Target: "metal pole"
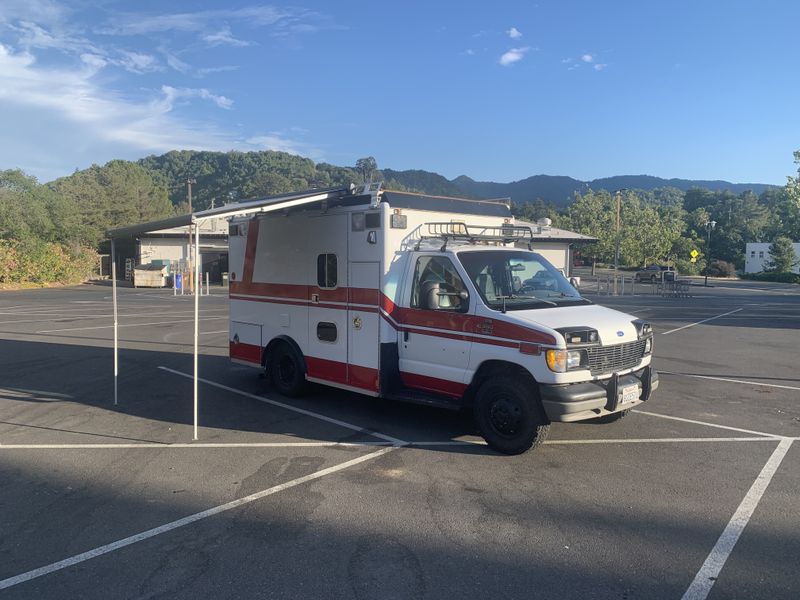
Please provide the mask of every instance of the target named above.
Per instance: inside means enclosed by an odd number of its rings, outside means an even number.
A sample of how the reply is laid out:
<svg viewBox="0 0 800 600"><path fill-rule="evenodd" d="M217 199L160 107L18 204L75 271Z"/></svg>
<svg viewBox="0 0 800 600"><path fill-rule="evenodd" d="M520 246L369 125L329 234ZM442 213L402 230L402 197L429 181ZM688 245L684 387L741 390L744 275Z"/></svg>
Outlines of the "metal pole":
<svg viewBox="0 0 800 600"><path fill-rule="evenodd" d="M113 368L114 372L114 405L118 405L118 321L117 298L117 284L116 267L115 244L114 237L111 240L111 271L112 283L113 317L113 360L114 364Z"/></svg>
<svg viewBox="0 0 800 600"><path fill-rule="evenodd" d="M205 275L206 277L206 295L209 296L210 294L210 279L209 275L210 275L207 271Z"/></svg>
<svg viewBox="0 0 800 600"><path fill-rule="evenodd" d="M706 223L707 235L707 251L705 271L705 276L704 287L708 287L708 272L710 261L710 240L711 230L710 223Z"/></svg>
<svg viewBox="0 0 800 600"><path fill-rule="evenodd" d="M194 350L193 355L194 369L193 392L193 414L194 424L193 439L198 440L198 380L199 374L198 361L199 320L199 294L197 288L195 288L194 303ZM195 223L195 257L199 256L200 229ZM200 281L200 268L199 261L195 260L195 282Z"/></svg>

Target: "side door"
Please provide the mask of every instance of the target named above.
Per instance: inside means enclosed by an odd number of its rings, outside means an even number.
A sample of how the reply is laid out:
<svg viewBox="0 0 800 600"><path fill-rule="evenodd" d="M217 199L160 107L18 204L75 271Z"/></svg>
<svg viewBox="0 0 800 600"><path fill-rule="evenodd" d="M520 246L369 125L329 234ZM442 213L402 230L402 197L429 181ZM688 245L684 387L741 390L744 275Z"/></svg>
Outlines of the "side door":
<svg viewBox="0 0 800 600"><path fill-rule="evenodd" d="M376 394L379 389L379 357L380 353L379 338L380 320L379 309L380 287L380 262L351 262L349 266L348 311L348 385Z"/></svg>
<svg viewBox="0 0 800 600"><path fill-rule="evenodd" d="M304 350L308 377L315 379L347 385L348 379L347 359L348 337L347 306L348 286L347 215L325 215L308 218L306 228L308 252L303 253L308 259L309 283L307 287L308 299L308 347Z"/></svg>
<svg viewBox="0 0 800 600"><path fill-rule="evenodd" d="M404 386L456 397L461 396L466 387L466 376L471 349L470 325L475 302L469 296L464 277L448 256L419 254L413 259L406 276L407 283L404 287L402 307L399 312L401 328L398 334L400 376Z"/></svg>

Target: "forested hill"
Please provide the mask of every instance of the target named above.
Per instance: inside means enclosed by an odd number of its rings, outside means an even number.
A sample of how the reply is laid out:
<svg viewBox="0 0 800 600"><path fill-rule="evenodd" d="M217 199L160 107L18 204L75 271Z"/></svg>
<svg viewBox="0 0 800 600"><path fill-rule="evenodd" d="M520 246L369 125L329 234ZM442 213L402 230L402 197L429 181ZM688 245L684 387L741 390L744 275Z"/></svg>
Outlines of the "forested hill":
<svg viewBox="0 0 800 600"><path fill-rule="evenodd" d="M218 205L224 202L317 187L344 185L362 180L364 174L355 168L314 162L310 159L276 151L242 152L173 151L159 156L150 156L138 161L153 177L156 182L166 188L175 206L186 206L186 178L194 178L193 203L195 208L207 208L213 201ZM402 170L383 169L371 173L373 180L384 180L385 187L438 195L461 196L476 198L510 198L518 204L540 200L562 208L570 204L576 192L627 189L651 190L668 187L685 191L695 187L737 193L749 190L759 194L771 186L763 184L736 184L723 181L708 181L660 178L651 176L617 176L585 182L566 176L538 175L510 183L480 182L463 175L451 180L437 173L421 170Z"/></svg>
<svg viewBox="0 0 800 600"><path fill-rule="evenodd" d="M518 202L525 202L541 199L561 207L568 205L572 200L576 192L597 191L605 190L611 192L622 189L635 189L648 191L669 187L687 191L692 188L702 188L714 191L730 191L737 194L748 190L760 194L771 186L765 184L751 183L734 184L726 181L667 179L645 175L634 175L609 177L585 182L570 177L562 176L538 175L510 183L480 182L463 175L451 181L461 193L484 198L494 198L509 197ZM395 177L400 181L404 180L401 172Z"/></svg>

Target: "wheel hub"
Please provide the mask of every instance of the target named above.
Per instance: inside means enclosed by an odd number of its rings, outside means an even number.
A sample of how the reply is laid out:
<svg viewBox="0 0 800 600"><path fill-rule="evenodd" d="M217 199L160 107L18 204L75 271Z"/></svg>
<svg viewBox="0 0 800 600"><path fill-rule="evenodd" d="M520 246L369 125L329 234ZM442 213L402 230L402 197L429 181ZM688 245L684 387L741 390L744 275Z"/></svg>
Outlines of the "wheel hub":
<svg viewBox="0 0 800 600"><path fill-rule="evenodd" d="M490 422L493 428L498 433L504 436L512 436L518 433L520 429L522 420L522 409L518 404L506 398L499 398L494 401L491 406L489 412Z"/></svg>

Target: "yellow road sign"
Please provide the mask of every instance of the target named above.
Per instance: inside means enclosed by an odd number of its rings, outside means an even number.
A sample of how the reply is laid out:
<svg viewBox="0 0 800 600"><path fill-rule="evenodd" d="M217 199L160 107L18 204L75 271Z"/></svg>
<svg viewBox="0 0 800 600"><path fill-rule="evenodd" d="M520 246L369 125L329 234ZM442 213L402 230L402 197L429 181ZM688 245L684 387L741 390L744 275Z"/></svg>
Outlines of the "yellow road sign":
<svg viewBox="0 0 800 600"><path fill-rule="evenodd" d="M697 249L693 249L690 253L690 255L694 260L699 254L699 253Z"/></svg>

